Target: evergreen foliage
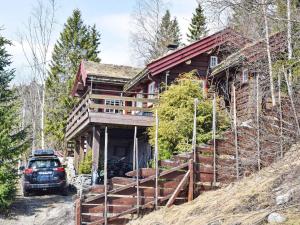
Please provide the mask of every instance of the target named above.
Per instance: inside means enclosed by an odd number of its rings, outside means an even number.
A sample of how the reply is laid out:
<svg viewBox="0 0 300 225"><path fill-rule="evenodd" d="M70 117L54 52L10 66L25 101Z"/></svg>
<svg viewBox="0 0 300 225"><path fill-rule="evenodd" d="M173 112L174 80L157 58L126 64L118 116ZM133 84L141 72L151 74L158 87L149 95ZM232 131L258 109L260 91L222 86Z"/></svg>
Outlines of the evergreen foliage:
<svg viewBox="0 0 300 225"><path fill-rule="evenodd" d="M179 46L181 43L181 37L180 30L176 16L172 21L171 16L169 9L168 11L167 9L165 14L162 18L158 33L158 45L157 43L158 48L157 53L158 51L158 56L156 57L159 57L167 53L169 44L174 44Z"/></svg>
<svg viewBox="0 0 300 225"><path fill-rule="evenodd" d="M212 135L212 100L205 97L201 86L201 82L192 72L179 76L175 83L169 86L168 90L161 94L159 100L159 104L154 107L154 110L158 109L159 124L158 133L159 159L169 159L174 154L191 151L192 147L193 121L194 109L194 99L199 98L199 104L197 110L197 143L205 143L211 139ZM224 112L218 109L217 127L219 132L225 130L229 124L225 116ZM155 139L155 126L148 129L148 133L150 138L150 142L154 147Z"/></svg>
<svg viewBox="0 0 300 225"><path fill-rule="evenodd" d="M80 174L90 174L92 169L92 151L93 150L89 149L86 156L82 162L81 162L79 166L79 170Z"/></svg>
<svg viewBox="0 0 300 225"><path fill-rule="evenodd" d="M59 148L63 148L64 138L65 133L66 121L68 114L75 104L75 100L70 95L71 90L81 60L87 60L97 62L101 62L98 56L99 52L98 48L100 43L100 33L97 31L96 26L88 26L84 24L80 11L77 9L73 11L72 16L68 18L63 30L60 34L60 38L55 45L50 66L50 73L46 83L46 132L50 140L47 141L53 146Z"/></svg>
<svg viewBox="0 0 300 225"><path fill-rule="evenodd" d="M25 130L19 129L18 113L17 97L14 90L9 87L9 84L14 77L14 70L8 68L11 64L10 57L6 50L6 46L11 44L8 40L1 36L0 37L0 212L6 209L10 205L14 198L16 191L16 187L18 179L17 168L17 161L22 152L25 151L28 146L28 142L26 140L26 135Z"/></svg>
<svg viewBox="0 0 300 225"><path fill-rule="evenodd" d="M208 32L206 26L206 19L204 15L204 11L201 5L199 3L198 6L193 14L190 25L188 29L188 32L187 37L189 42L194 42L200 39L205 36L206 36L207 32Z"/></svg>

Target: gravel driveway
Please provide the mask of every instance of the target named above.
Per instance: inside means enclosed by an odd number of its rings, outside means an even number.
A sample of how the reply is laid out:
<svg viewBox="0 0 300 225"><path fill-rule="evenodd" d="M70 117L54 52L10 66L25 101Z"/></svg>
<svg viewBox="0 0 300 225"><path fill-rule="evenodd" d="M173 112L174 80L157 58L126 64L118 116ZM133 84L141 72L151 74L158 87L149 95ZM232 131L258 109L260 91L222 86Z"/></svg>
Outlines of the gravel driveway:
<svg viewBox="0 0 300 225"><path fill-rule="evenodd" d="M42 192L28 197L24 197L18 194L16 201L12 206L10 211L10 215L5 217L0 215L0 224L3 225L74 225L74 209L72 197L71 195L67 196L62 196L55 193L48 193Z"/></svg>

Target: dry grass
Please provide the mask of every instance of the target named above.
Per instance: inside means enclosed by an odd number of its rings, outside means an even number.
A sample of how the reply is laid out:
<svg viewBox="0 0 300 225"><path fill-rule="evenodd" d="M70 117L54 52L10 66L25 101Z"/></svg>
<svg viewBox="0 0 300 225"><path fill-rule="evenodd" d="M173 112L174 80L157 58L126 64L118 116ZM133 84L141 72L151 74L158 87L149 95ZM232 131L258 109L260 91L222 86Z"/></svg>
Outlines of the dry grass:
<svg viewBox="0 0 300 225"><path fill-rule="evenodd" d="M209 225L221 225L267 224L267 216L272 212L277 212L287 217L287 221L283 224L296 225L300 225L300 145L294 145L283 159L262 170L258 173L243 179L224 188L214 191L206 192L193 201L180 206L176 206L166 209L164 208L158 211L146 215L142 218L130 222L131 225L154 225L158 224L169 225L198 225L202 224ZM276 196L287 192L293 189L293 199L287 205L281 206L276 205L275 200Z"/></svg>

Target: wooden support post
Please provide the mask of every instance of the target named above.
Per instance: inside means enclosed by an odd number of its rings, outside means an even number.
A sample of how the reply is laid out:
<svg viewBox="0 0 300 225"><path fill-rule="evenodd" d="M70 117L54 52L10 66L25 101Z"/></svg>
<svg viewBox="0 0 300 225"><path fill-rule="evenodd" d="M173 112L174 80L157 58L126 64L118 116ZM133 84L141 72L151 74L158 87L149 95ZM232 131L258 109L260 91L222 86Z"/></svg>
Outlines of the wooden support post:
<svg viewBox="0 0 300 225"><path fill-rule="evenodd" d="M189 183L188 196L188 200L189 202L193 200L194 188L194 163L192 159L190 160L189 161L189 168L188 166L190 174L189 175Z"/></svg>
<svg viewBox="0 0 300 225"><path fill-rule="evenodd" d="M140 197L139 182L139 157L138 150L139 152L138 145L138 138L135 138L136 154L135 153L136 157L136 182L137 198L137 215L139 215L140 203Z"/></svg>
<svg viewBox="0 0 300 225"><path fill-rule="evenodd" d="M81 200L79 197L75 202L75 225L81 225Z"/></svg>
<svg viewBox="0 0 300 225"><path fill-rule="evenodd" d="M233 109L234 129L234 133L235 149L236 165L236 175L237 181L239 178L239 158L238 145L238 141L237 126L236 109L236 92L234 83L232 84L233 100Z"/></svg>
<svg viewBox="0 0 300 225"><path fill-rule="evenodd" d="M98 170L100 146L100 128L95 126L93 126L92 133L93 131L92 144L92 182L94 186L97 182L98 178Z"/></svg>
<svg viewBox="0 0 300 225"><path fill-rule="evenodd" d="M108 190L107 185L107 157L108 151L107 153L108 147L108 136L107 127L105 127L105 140L104 157L104 189L105 193L104 206L104 224L107 225L107 212L108 214L107 209L108 209L107 206L107 194Z"/></svg>
<svg viewBox="0 0 300 225"><path fill-rule="evenodd" d="M159 193L158 186L159 171L158 164L158 129L159 123L158 112L156 108L156 117L155 136L155 167L155 209L159 208L158 207L158 191Z"/></svg>
<svg viewBox="0 0 300 225"><path fill-rule="evenodd" d="M259 96L260 92L259 85L259 73L257 73L256 76L256 90L257 88L256 95L256 114L257 138L257 162L258 170L262 169L261 168L261 159L260 142L260 111Z"/></svg>
<svg viewBox="0 0 300 225"><path fill-rule="evenodd" d="M74 167L77 173L80 171L78 171L79 167L79 158L80 146L80 142L79 140L75 140L75 144L74 157Z"/></svg>
<svg viewBox="0 0 300 225"><path fill-rule="evenodd" d="M89 132L87 134L87 152L91 150L92 149L92 145L93 133Z"/></svg>
<svg viewBox="0 0 300 225"><path fill-rule="evenodd" d="M80 146L79 159L79 163L81 163L84 159L84 152L85 140L85 136L81 136L80 139Z"/></svg>
<svg viewBox="0 0 300 225"><path fill-rule="evenodd" d="M137 126L135 126L134 129L134 137L133 141L134 139L133 148L133 170L137 169L136 168L136 165L135 167L136 163L136 154L135 156L136 152L136 142L137 130Z"/></svg>
<svg viewBox="0 0 300 225"><path fill-rule="evenodd" d="M196 141L197 143L196 139L197 133L196 134L197 130L197 106L199 101L196 97L194 100L194 110L193 127L193 132L192 143L193 157L195 163L196 161Z"/></svg>
<svg viewBox="0 0 300 225"><path fill-rule="evenodd" d="M212 131L213 145L213 185L215 188L216 184L216 95L214 92L213 103L213 117L212 130L213 132Z"/></svg>
<svg viewBox="0 0 300 225"><path fill-rule="evenodd" d="M281 75L282 74L278 73L278 95L279 109L280 125L280 158L283 158L283 117L282 110L281 93Z"/></svg>

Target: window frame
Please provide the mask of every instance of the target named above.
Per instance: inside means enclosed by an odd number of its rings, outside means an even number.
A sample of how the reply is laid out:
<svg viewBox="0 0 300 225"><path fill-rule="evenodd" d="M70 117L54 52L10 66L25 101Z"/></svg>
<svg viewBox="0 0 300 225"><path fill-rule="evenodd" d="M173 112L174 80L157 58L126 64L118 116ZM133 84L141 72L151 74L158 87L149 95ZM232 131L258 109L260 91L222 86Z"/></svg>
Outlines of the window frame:
<svg viewBox="0 0 300 225"><path fill-rule="evenodd" d="M152 82L148 84L148 98L150 99L154 99L155 98L154 93L155 95L155 83L156 85L155 81L152 81Z"/></svg>
<svg viewBox="0 0 300 225"><path fill-rule="evenodd" d="M123 101L119 99L105 99L105 105L118 106L123 106ZM122 114L123 112L123 110L115 109L109 109L105 108L104 112L107 113Z"/></svg>
<svg viewBox="0 0 300 225"><path fill-rule="evenodd" d="M243 84L248 83L249 79L249 70L245 68L245 69L242 70L242 82Z"/></svg>
<svg viewBox="0 0 300 225"><path fill-rule="evenodd" d="M216 56L210 56L210 68L213 68L217 66L218 64L218 57ZM212 64L213 60L214 58L215 60L215 65Z"/></svg>

